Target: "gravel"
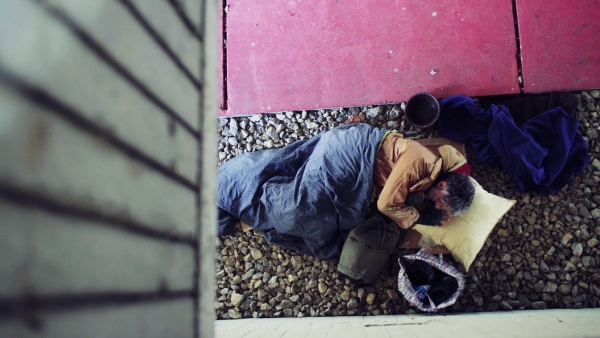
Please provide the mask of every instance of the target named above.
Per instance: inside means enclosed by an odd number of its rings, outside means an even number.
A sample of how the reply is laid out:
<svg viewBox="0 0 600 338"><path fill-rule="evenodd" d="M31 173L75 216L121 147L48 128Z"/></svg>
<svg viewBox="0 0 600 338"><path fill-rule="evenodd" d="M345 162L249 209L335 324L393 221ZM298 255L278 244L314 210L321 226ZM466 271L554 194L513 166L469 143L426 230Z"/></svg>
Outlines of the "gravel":
<svg viewBox="0 0 600 338"><path fill-rule="evenodd" d="M579 100L577 116L580 123L579 131L589 145L590 161L584 173L575 175L571 183L555 195L543 196L533 193L520 193L511 178L500 169L482 165L468 146L467 153L474 178L489 192L518 201L516 205L503 217L488 238L469 271L464 294L445 312L469 312L564 308L588 308L600 306L600 271L597 267L600 257L598 245L600 241L600 144L597 137L600 127L600 90L576 92ZM338 273L334 264L268 244L260 232L252 230L244 233L240 230L231 236L218 239L216 313L218 319L287 317L376 315L417 313L396 290L397 265L394 254L373 285L363 286L355 285ZM219 164L243 153L284 146L336 127L353 114L359 114L372 125L397 129L408 138L416 139L439 136L436 130L418 130L404 120L402 104L309 111L292 111L273 114L219 119ZM414 251L405 251L398 254L406 254Z"/></svg>

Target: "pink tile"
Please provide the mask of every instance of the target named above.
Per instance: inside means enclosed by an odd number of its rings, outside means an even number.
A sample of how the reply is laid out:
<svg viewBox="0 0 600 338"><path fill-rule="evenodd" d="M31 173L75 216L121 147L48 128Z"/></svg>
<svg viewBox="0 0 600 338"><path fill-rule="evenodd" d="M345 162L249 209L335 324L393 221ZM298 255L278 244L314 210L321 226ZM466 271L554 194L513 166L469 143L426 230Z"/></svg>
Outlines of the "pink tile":
<svg viewBox="0 0 600 338"><path fill-rule="evenodd" d="M598 0L517 0L517 11L521 44L523 78L524 90L529 93L596 88L600 88L600 9Z"/></svg>
<svg viewBox="0 0 600 338"><path fill-rule="evenodd" d="M440 98L456 94L465 94L473 96L518 93L516 47L512 6L511 0L466 1L456 0L389 1L361 0L312 1L308 0L269 1L263 0L228 0L227 22L226 89L227 109L222 112L223 116L243 115L266 112L375 104L406 101L415 92L427 91Z"/></svg>

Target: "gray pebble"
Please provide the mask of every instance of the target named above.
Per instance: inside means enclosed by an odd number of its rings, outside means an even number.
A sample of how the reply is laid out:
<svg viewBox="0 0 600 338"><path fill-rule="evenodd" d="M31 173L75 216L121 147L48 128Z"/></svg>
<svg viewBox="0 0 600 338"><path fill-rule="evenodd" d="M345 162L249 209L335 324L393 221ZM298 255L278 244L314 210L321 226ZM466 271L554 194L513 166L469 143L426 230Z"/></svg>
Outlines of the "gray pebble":
<svg viewBox="0 0 600 338"><path fill-rule="evenodd" d="M327 284L323 283L319 283L318 285L318 289L321 294L323 294L327 292L329 288L328 288Z"/></svg>
<svg viewBox="0 0 600 338"><path fill-rule="evenodd" d="M571 246L572 250L574 256L579 257L582 255L583 251L583 245L580 243L573 243L572 248Z"/></svg>
<svg viewBox="0 0 600 338"><path fill-rule="evenodd" d="M320 125L319 124L315 122L310 121L306 123L306 127L309 129L318 129Z"/></svg>
<svg viewBox="0 0 600 338"><path fill-rule="evenodd" d="M547 304L545 302L541 301L537 301L530 304L533 309L540 310L545 309L547 308Z"/></svg>
<svg viewBox="0 0 600 338"><path fill-rule="evenodd" d="M582 91L581 94L582 99L587 103L594 103L594 99L586 91Z"/></svg>
<svg viewBox="0 0 600 338"><path fill-rule="evenodd" d="M558 289L558 292L562 294L566 295L571 293L571 289L572 289L571 285L565 284L561 284Z"/></svg>
<svg viewBox="0 0 600 338"><path fill-rule="evenodd" d="M501 309L509 311L513 310L513 308L507 301L501 301L499 304L500 308L503 308Z"/></svg>
<svg viewBox="0 0 600 338"><path fill-rule="evenodd" d="M340 295L339 297L341 300L348 301L350 297L350 293L349 290L344 290Z"/></svg>
<svg viewBox="0 0 600 338"><path fill-rule="evenodd" d="M383 110L381 106L377 106L375 107L374 107L367 109L366 114L366 116L370 119L372 119L378 117L382 114Z"/></svg>
<svg viewBox="0 0 600 338"><path fill-rule="evenodd" d="M235 292L233 292L231 298L231 302L232 306L237 307L241 304L244 299L244 296Z"/></svg>
<svg viewBox="0 0 600 338"><path fill-rule="evenodd" d="M548 282L546 286L543 290L543 292L550 293L555 293L558 287L556 283L550 282Z"/></svg>
<svg viewBox="0 0 600 338"><path fill-rule="evenodd" d="M565 272L573 272L577 270L576 266L571 261L567 261L566 266L564 269Z"/></svg>

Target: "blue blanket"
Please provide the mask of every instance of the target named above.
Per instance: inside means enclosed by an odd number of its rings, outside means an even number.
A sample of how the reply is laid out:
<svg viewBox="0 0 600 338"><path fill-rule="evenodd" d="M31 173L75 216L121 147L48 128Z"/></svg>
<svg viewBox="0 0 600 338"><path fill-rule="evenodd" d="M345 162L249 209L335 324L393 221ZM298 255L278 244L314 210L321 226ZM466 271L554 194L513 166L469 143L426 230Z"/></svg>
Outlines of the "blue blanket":
<svg viewBox="0 0 600 338"><path fill-rule="evenodd" d="M464 143L471 145L480 161L488 165L501 165L506 172L511 175L522 192L536 192L542 194L553 194L561 190L572 178L573 174L584 170L588 161L588 153L586 143L578 132L578 121L570 116L560 107L552 109L530 119L518 128L505 106L491 104L488 109L481 109L469 96L457 95L441 100L442 115L438 121L438 129L443 136Z"/></svg>
<svg viewBox="0 0 600 338"><path fill-rule="evenodd" d="M218 172L219 235L229 235L235 231L235 224L238 219L263 232L267 240L274 244L320 258L337 262L347 234L355 226L367 218L373 190L373 172L376 153L385 131L366 124L349 124L319 134L308 140L298 141L283 148L249 153L234 158L222 165Z"/></svg>

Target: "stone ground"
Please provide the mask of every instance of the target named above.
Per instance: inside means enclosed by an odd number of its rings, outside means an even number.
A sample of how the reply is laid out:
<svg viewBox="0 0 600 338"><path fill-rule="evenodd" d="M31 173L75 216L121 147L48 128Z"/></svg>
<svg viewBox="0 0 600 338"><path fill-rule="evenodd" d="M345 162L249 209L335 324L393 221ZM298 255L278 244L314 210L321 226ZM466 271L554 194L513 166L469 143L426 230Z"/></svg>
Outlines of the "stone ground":
<svg viewBox="0 0 600 338"><path fill-rule="evenodd" d="M494 229L468 272L462 271L467 277L466 289L457 302L445 312L507 311L515 309L580 308L600 307L600 271L597 266L600 261L600 199L599 191L600 173L600 146L598 135L600 128L600 90L578 92L577 118L580 123L579 131L587 142L590 155L589 166L558 194L549 196L520 192L509 176L500 169L482 165L468 146L467 153L473 176L488 192L518 201L514 207L505 215ZM246 233L239 231L231 236L218 239L217 272L218 281L216 314L218 319L262 317L349 316L357 315L410 314L418 312L409 305L395 287L399 268L393 255L375 283L370 286L358 286L338 274L334 264L268 244L260 232L252 230ZM354 114L360 114L371 124L387 128L397 129L408 138L439 137L436 130L422 131L410 126L403 116L404 104L309 111L298 111L238 118L219 119L219 164L242 153L270 148L279 148L298 140L310 138L320 132L334 128ZM397 254L405 254L415 252L406 250Z"/></svg>

